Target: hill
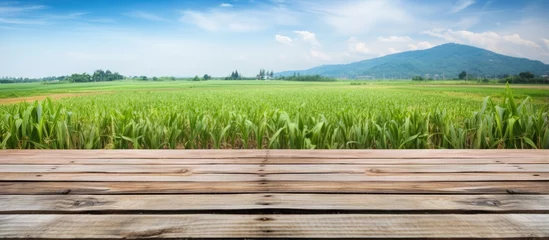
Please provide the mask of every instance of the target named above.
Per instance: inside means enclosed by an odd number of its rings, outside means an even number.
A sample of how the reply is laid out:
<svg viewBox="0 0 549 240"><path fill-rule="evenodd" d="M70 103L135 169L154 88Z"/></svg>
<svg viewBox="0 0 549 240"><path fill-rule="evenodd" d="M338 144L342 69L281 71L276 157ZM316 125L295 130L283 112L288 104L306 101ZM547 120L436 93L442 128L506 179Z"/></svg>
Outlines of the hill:
<svg viewBox="0 0 549 240"><path fill-rule="evenodd" d="M480 48L464 45L452 43L448 43L424 50L411 51L394 54L372 59L347 64L333 65L324 65L306 70L296 71L287 71L276 74L280 76L288 76L298 72L301 75L320 75L328 77L349 78L409 78L413 76L424 76L428 73L431 78L437 75L439 79L444 75L445 79L456 78L461 71L467 71L470 76L481 77L487 76L492 77L501 76L507 74L517 74L524 71L529 71L537 75L549 74L549 65L543 63L538 61L522 58L511 57Z"/></svg>

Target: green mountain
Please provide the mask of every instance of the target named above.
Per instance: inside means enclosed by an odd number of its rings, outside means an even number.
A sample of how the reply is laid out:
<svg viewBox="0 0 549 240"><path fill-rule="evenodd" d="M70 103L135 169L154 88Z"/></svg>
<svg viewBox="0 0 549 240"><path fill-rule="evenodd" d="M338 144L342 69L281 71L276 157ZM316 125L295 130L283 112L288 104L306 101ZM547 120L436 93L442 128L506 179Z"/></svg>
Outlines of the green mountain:
<svg viewBox="0 0 549 240"><path fill-rule="evenodd" d="M372 59L347 64L333 65L325 65L306 70L296 71L287 71L276 74L280 76L288 76L298 73L301 75L320 75L328 77L349 78L374 78L378 79L385 78L389 79L398 78L406 79L415 76L420 76L425 77L427 73L431 77L450 79L451 78L457 78L460 72L465 71L472 77L500 77L506 74L514 75L525 71L529 71L537 75L549 74L549 65L536 61L523 58L517 58L503 55L480 48L464 45L452 43L448 43L424 50L411 51L394 54Z"/></svg>

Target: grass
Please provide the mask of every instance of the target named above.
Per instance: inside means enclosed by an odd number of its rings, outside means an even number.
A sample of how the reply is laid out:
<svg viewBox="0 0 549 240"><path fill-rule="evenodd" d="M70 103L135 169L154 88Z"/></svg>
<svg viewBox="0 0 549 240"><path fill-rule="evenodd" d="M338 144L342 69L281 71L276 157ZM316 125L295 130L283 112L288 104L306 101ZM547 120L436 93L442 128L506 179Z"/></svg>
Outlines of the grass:
<svg viewBox="0 0 549 240"><path fill-rule="evenodd" d="M327 83L260 81L154 82L121 81L106 83L62 84L54 86L34 84L20 84L10 85L11 92L20 95L42 93L106 92L110 94L75 97L53 101L49 100L0 106L0 148L31 149L104 149L145 148L149 149L172 148L255 148L330 149L353 148L397 149L412 148L549 148L549 124L546 99L549 89L517 88L512 91L499 85L487 87L482 85L434 85L392 82L369 82L365 85L353 85L345 81Z"/></svg>

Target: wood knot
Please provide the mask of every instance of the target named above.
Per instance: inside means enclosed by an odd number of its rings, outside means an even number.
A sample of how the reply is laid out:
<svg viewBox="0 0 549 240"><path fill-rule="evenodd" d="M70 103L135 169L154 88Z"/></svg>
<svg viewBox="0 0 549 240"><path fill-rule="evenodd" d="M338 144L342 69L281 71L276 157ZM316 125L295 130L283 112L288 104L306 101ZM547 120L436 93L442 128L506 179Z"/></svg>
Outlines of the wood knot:
<svg viewBox="0 0 549 240"><path fill-rule="evenodd" d="M164 228L166 229L156 229L143 231L139 232L133 232L125 233L121 234L124 235L125 238L148 238L158 236L167 233L173 232L174 229L168 228Z"/></svg>
<svg viewBox="0 0 549 240"><path fill-rule="evenodd" d="M375 168L372 168L368 170L368 172L373 173L379 173L383 172L379 169Z"/></svg>
<svg viewBox="0 0 549 240"><path fill-rule="evenodd" d="M502 204L501 203L499 200L491 199L479 199L472 202L474 205L483 206L492 206L496 207Z"/></svg>
<svg viewBox="0 0 549 240"><path fill-rule="evenodd" d="M73 204L73 206L77 207L88 206L92 206L96 204L92 201L74 201Z"/></svg>
<svg viewBox="0 0 549 240"><path fill-rule="evenodd" d="M60 190L60 194L69 194L71 191L71 189L65 189L61 191Z"/></svg>
<svg viewBox="0 0 549 240"><path fill-rule="evenodd" d="M519 194L521 193L520 190L514 189L506 189L506 192L509 194Z"/></svg>
<svg viewBox="0 0 549 240"><path fill-rule="evenodd" d="M265 202L259 202L255 204L259 205L271 205L271 203Z"/></svg>
<svg viewBox="0 0 549 240"><path fill-rule="evenodd" d="M263 217L259 218L255 219L257 220L262 221L270 221L275 220L273 218Z"/></svg>

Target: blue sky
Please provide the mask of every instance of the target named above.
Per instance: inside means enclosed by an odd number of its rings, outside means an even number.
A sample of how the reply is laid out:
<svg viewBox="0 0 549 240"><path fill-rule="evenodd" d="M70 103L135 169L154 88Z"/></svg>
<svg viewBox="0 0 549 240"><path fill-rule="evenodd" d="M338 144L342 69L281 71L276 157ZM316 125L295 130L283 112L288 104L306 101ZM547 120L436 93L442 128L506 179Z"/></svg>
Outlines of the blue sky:
<svg viewBox="0 0 549 240"><path fill-rule="evenodd" d="M248 76L254 76L260 68L278 71L304 69L325 64L338 64L373 58L404 51L419 50L450 42L472 45L508 55L533 59L549 63L549 1L541 0L348 0L229 0L218 1L164 0L18 0L0 0L0 76L35 77L70 74L76 72L91 72L96 69L110 69L126 75L170 76L190 76L208 74L223 77L236 69Z"/></svg>

